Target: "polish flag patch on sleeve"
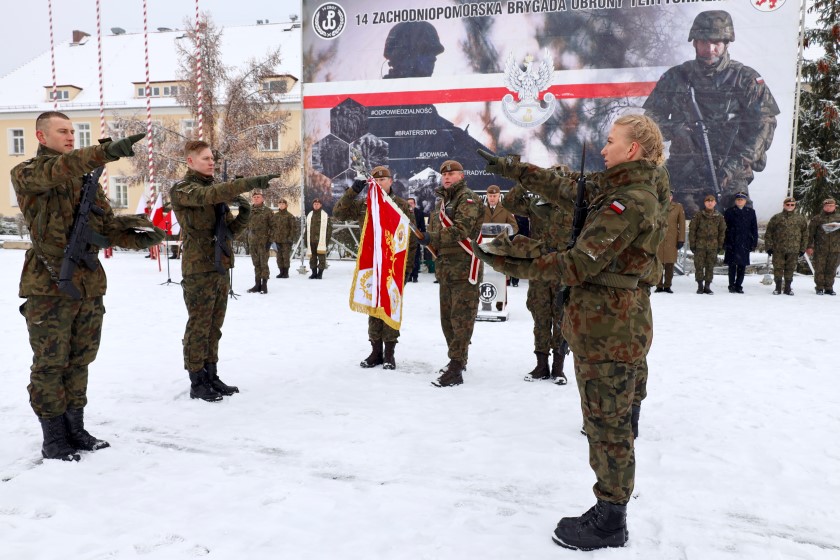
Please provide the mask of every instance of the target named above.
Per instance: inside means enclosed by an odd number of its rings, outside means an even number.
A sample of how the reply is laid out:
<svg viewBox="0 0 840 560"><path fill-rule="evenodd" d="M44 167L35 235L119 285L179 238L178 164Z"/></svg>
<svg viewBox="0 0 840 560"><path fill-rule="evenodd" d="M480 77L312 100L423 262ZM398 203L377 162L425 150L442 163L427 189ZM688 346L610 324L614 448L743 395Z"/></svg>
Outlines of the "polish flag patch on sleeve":
<svg viewBox="0 0 840 560"><path fill-rule="evenodd" d="M620 202L616 200L615 200L610 204L609 208L613 210L616 214L621 214L625 211L626 207Z"/></svg>

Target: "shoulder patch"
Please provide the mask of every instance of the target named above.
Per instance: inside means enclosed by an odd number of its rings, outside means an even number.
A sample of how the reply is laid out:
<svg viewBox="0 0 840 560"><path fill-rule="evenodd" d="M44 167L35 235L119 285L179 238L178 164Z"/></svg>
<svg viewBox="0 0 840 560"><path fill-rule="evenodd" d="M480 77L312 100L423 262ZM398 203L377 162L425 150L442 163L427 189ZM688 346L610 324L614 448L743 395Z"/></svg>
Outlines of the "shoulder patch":
<svg viewBox="0 0 840 560"><path fill-rule="evenodd" d="M763 78L762 76L758 76L755 78L755 82L758 84L763 84L765 83Z"/></svg>
<svg viewBox="0 0 840 560"><path fill-rule="evenodd" d="M470 204L474 203L474 200L470 198L468 198L464 200L468 203L472 203Z"/></svg>
<svg viewBox="0 0 840 560"><path fill-rule="evenodd" d="M626 207L619 201L618 200L614 200L609 206L609 208L618 214L622 214L625 211Z"/></svg>

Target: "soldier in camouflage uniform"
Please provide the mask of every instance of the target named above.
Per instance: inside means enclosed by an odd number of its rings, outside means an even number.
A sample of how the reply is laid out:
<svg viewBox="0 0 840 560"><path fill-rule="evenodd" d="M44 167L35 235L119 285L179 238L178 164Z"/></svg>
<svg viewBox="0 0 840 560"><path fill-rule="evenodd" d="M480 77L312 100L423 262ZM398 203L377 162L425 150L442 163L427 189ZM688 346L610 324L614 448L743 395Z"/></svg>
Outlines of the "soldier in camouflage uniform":
<svg viewBox="0 0 840 560"><path fill-rule="evenodd" d="M529 280L526 304L533 317L534 351L537 358L537 366L528 374L535 379L554 379L556 384L565 384L567 380L563 368L566 351L560 323L563 311L557 307L558 293L563 287L558 281ZM543 241L541 251L543 255L553 253L566 245L569 240L574 212L574 204L566 198L554 204L542 198L529 197L526 189L520 184L516 184L508 193L502 202L503 206L511 212L529 219L532 239ZM548 365L548 354L552 352L552 363L550 371Z"/></svg>
<svg viewBox="0 0 840 560"><path fill-rule="evenodd" d="M298 218L289 212L287 208L288 204L286 199L280 199L278 211L273 215L272 222L272 238L277 246L276 260L279 271L277 278L289 278L289 272L292 249L293 244L299 235L299 222Z"/></svg>
<svg viewBox="0 0 840 560"><path fill-rule="evenodd" d="M717 254L724 249L726 230L726 225L723 215L715 210L716 200L714 195L707 195L704 200L705 210L696 213L689 224L689 245L694 255L695 279L698 285L696 294L714 294L710 287L714 273L714 267L717 261Z"/></svg>
<svg viewBox="0 0 840 560"><path fill-rule="evenodd" d="M98 260L99 245L89 244L85 249L93 265L79 264L72 276L72 285L80 294L79 300L57 288L65 250L70 240L82 194L84 175L109 162L133 155L132 144L143 138L144 134L74 150L74 128L66 114L52 111L40 115L36 120L36 134L39 144L36 156L11 169L11 179L19 207L30 232L31 246L26 252L18 295L26 300L19 310L26 320L33 357L28 391L32 408L41 423L43 434L42 454L45 459L80 460L76 450L92 451L110 446L107 442L94 437L85 429L83 410L87 403L88 367L95 359L99 349L104 312L103 297L106 291L106 275ZM100 213L90 212L88 224L90 230L106 238L110 244L133 249L145 249L161 242L166 234L143 216L115 216L103 190L98 188L93 203ZM136 232L134 227L145 227L148 231Z"/></svg>
<svg viewBox="0 0 840 560"><path fill-rule="evenodd" d="M436 255L435 275L439 283L439 293L441 324L448 348L449 363L439 371L441 375L432 383L440 388L463 384L463 374L468 358L468 352L478 308L480 265L460 242L469 247L468 243L479 236L482 224L483 208L476 194L468 188L464 179L463 167L458 161L446 160L440 168L442 186L435 191L438 197L427 228L421 243L429 246ZM441 223L441 212L445 213L445 220L452 224Z"/></svg>
<svg viewBox="0 0 840 560"><path fill-rule="evenodd" d="M182 285L188 316L183 342L184 367L188 372L191 384L190 397L214 402L239 391L237 387L225 384L218 376L218 347L225 316L230 285L228 272L233 266L232 236L245 230L250 216L250 202L240 194L256 188L266 189L269 181L280 175L268 175L214 184L215 158L209 145L202 141L188 141L184 147L188 170L183 180L175 184L170 192L173 209L182 228ZM239 203L239 213L235 218L227 205L233 202Z"/></svg>
<svg viewBox="0 0 840 560"><path fill-rule="evenodd" d="M836 229L826 232L825 225L831 223L840 223L840 215L837 211L836 202L832 197L823 201L823 212L813 217L808 226L808 246L807 251L809 256L813 255L814 276L816 293L820 295L837 295L833 288L840 257L840 229Z"/></svg>
<svg viewBox="0 0 840 560"><path fill-rule="evenodd" d="M369 316L368 323L368 335L372 350L370 354L360 362L360 367L368 369L382 364L384 369L392 370L396 368L395 358L395 347L401 332L389 326L380 318ZM334 206L334 217L339 220L346 221L357 221L363 226L367 215L367 205L365 200L358 200L358 196L367 185L366 179L358 177ZM414 213L407 202L394 194L392 189L393 181L389 168L383 166L379 166L372 169L371 174L386 195L390 197L403 213L407 216L412 227L416 227ZM416 238L411 235L406 263L405 286L411 273L408 268L414 261L414 256L417 249Z"/></svg>
<svg viewBox="0 0 840 560"><path fill-rule="evenodd" d="M794 296L791 286L793 277L799 258L804 255L808 244L808 223L804 216L795 212L796 201L793 197L784 198L783 211L771 217L765 231L765 248L772 261L775 284L774 295L784 294Z"/></svg>
<svg viewBox="0 0 840 560"><path fill-rule="evenodd" d="M252 199L251 214L248 223L247 235L249 250L255 270L255 285L246 292L267 294L267 282L270 275L268 264L271 241L272 217L272 212L264 203L264 195L262 191L255 189L251 195Z"/></svg>
<svg viewBox="0 0 840 560"><path fill-rule="evenodd" d="M660 229L660 182L667 181L667 173L660 167L664 160L662 136L651 118L630 114L615 121L602 153L607 171L587 175L588 215L575 245L571 250L549 254L533 260L489 256L474 245L483 260L498 270L525 278L562 282L572 287L561 330L573 352L591 464L598 480L593 488L598 503L582 516L561 519L551 538L563 547L587 550L622 546L627 542L626 507L633 489L635 474L634 441L631 418L637 374L647 369L645 361L653 336L649 289L658 279L662 269L655 255L662 236ZM517 180L527 189L540 194L547 192L573 200L577 175L556 169L547 170L519 162L517 157L492 158L486 170Z"/></svg>
<svg viewBox="0 0 840 560"><path fill-rule="evenodd" d="M306 222L306 242L307 252L310 257L310 262L311 274L308 279L322 279L323 272L326 267L326 256L328 251L330 239L332 238L332 223L329 216L326 211L322 209L322 204L320 199L313 199L313 210L307 215Z"/></svg>
<svg viewBox="0 0 840 560"><path fill-rule="evenodd" d="M720 10L710 10L697 15L688 36L696 51L696 58L669 69L660 79L643 106L648 115L657 121L666 140L671 140L668 163L676 201L683 204L689 218L702 209L703 198L712 186L709 163L711 157L720 190L719 201L726 209L734 204L734 195L740 191L747 193L755 174L766 167L766 152L772 142L779 108L760 74L751 68L731 59L728 52L728 44L736 39L730 13ZM708 144L711 154L707 152L701 129L697 126L698 116L692 102L692 92L708 131Z"/></svg>

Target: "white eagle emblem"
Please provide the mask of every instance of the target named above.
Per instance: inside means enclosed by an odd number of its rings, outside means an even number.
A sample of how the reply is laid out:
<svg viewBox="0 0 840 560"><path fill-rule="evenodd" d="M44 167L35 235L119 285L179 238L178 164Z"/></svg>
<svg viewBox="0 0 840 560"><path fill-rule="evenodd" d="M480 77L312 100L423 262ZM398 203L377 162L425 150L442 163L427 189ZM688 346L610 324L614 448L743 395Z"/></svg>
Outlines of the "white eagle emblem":
<svg viewBox="0 0 840 560"><path fill-rule="evenodd" d="M519 101L515 102L512 94L506 94L502 101L503 111L510 120L521 127L533 127L543 123L552 115L556 104L556 97L550 92L545 93L541 102L539 97L541 92L545 90L550 86L554 70L553 59L546 50L542 60L534 67L534 57L529 54L524 58L524 69L518 65L513 53L509 54L505 65L504 84L508 89L516 93Z"/></svg>

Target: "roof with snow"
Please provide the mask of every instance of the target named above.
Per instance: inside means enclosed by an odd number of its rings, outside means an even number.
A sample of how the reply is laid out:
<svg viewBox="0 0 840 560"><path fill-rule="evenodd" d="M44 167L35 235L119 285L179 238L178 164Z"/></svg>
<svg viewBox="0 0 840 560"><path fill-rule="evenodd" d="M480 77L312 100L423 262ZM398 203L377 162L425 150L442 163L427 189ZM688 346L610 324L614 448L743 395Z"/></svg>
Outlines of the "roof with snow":
<svg viewBox="0 0 840 560"><path fill-rule="evenodd" d="M245 64L249 59L262 57L279 46L282 61L276 68L276 75L290 74L299 80L285 97L296 101L300 99L302 67L300 23L281 23L223 27L220 48L225 66L234 68ZM145 107L147 99L136 96L136 83L146 84L144 37L142 33L103 34L102 42L105 109ZM83 90L70 102L59 102L59 109L67 111L97 109L99 105L98 57L96 37L92 36L79 44L68 42L57 44L55 50L56 83L65 85L70 84ZM0 79L0 113L53 110L53 102L47 100L47 87L52 88L51 52L47 51ZM149 73L151 82L178 82L177 70L178 62L176 42L186 40L184 30L149 32ZM156 107L178 107L177 101L171 97L154 97L151 104Z"/></svg>

